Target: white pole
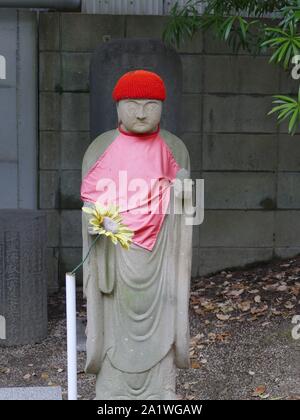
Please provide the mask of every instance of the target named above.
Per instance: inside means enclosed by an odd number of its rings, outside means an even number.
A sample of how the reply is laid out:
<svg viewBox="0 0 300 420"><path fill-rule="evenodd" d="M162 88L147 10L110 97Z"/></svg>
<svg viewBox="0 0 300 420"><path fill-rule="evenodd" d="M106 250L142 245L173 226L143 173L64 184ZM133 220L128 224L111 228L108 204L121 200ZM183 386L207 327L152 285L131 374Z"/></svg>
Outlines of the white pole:
<svg viewBox="0 0 300 420"><path fill-rule="evenodd" d="M77 351L76 328L76 285L75 274L66 273L66 297L67 319L67 343L68 365L68 400L77 400Z"/></svg>

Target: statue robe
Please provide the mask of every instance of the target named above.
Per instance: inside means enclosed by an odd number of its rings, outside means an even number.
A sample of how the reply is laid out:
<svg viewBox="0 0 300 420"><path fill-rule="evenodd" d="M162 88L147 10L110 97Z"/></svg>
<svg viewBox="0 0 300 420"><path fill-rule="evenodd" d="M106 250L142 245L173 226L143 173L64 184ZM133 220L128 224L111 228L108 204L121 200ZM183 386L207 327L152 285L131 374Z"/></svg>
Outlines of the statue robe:
<svg viewBox="0 0 300 420"><path fill-rule="evenodd" d="M174 205L179 198L174 198L174 188L170 185L170 198L167 212L151 247L146 248L137 243L133 243L128 251L114 244L104 236L98 239L83 267L83 279L84 293L87 299L87 353L86 372L95 374L99 377L106 372L108 364L119 373L133 374L136 382L139 374L155 370L166 359L164 370L171 369L173 363L180 368L189 368L189 330L188 311L191 269L192 239L192 226L185 223L185 214L174 214ZM82 181L98 160L119 136L120 132L116 129L104 133L96 138L88 148L83 159ZM177 169L185 169L189 174L190 162L186 147L179 138L165 130L160 129L159 134L177 165ZM86 255L95 236L88 234L88 223L91 216L82 212L83 257ZM144 399L146 394L152 399L158 394L152 389L158 385L154 378L148 394L140 393ZM128 394L117 395L113 397L122 399L129 398ZM130 398L139 398L132 388ZM83 205L93 205L85 200Z"/></svg>

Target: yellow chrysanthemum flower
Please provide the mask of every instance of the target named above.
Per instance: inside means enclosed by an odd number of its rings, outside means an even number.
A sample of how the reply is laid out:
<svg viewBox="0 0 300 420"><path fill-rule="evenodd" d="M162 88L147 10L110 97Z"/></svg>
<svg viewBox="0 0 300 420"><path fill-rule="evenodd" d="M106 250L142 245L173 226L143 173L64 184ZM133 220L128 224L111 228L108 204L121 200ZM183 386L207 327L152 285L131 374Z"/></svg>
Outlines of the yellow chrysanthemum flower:
<svg viewBox="0 0 300 420"><path fill-rule="evenodd" d="M128 249L132 240L134 232L122 223L122 218L119 213L119 209L117 206L111 205L107 208L102 207L96 202L94 207L82 207L83 211L94 216L89 222L91 231L95 234L104 235L110 238L114 244L120 243L123 248Z"/></svg>

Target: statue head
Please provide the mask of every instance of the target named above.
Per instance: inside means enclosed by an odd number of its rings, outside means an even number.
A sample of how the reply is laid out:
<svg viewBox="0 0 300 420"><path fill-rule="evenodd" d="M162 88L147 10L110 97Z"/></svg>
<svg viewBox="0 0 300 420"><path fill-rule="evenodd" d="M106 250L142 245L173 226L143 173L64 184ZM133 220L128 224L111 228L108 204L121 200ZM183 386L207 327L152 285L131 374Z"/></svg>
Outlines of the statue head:
<svg viewBox="0 0 300 420"><path fill-rule="evenodd" d="M115 86L113 92L113 98L117 104L118 121L121 128L128 132L139 133L144 133L156 131L160 122L162 111L162 103L166 97L166 90L163 80L156 73L143 70L136 70L124 74L118 81Z"/></svg>

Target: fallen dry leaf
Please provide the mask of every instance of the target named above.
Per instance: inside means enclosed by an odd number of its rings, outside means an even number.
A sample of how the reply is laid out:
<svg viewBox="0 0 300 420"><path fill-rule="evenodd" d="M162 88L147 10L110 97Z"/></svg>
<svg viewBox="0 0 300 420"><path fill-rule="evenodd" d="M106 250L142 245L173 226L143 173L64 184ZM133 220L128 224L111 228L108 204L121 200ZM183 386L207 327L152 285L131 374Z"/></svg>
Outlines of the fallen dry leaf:
<svg viewBox="0 0 300 420"><path fill-rule="evenodd" d="M271 310L272 314L276 315L277 316L282 315L282 312L280 311L276 308L272 308Z"/></svg>
<svg viewBox="0 0 300 420"><path fill-rule="evenodd" d="M191 368L194 369L199 369L201 366L199 362L195 360L192 360L191 364Z"/></svg>
<svg viewBox="0 0 300 420"><path fill-rule="evenodd" d="M251 302L249 301L242 301L244 302L240 302L238 305L238 307L241 311L246 312L250 310L251 306Z"/></svg>
<svg viewBox="0 0 300 420"><path fill-rule="evenodd" d="M216 316L219 320L224 321L226 321L230 319L230 315L220 314L218 314L220 313L216 314Z"/></svg>
<svg viewBox="0 0 300 420"><path fill-rule="evenodd" d="M247 292L251 294L255 294L259 293L259 290L258 289L253 289L255 290L250 290Z"/></svg>
<svg viewBox="0 0 300 420"><path fill-rule="evenodd" d="M227 293L228 295L234 297L232 298L236 298L240 296L244 291L244 289L239 289L241 290L233 290Z"/></svg>
<svg viewBox="0 0 300 420"><path fill-rule="evenodd" d="M251 308L251 314L259 314L264 312L268 309L268 305L264 305L260 307L255 307Z"/></svg>
<svg viewBox="0 0 300 420"><path fill-rule="evenodd" d="M294 308L295 306L292 302L288 301L284 304L285 308L290 309Z"/></svg>
<svg viewBox="0 0 300 420"><path fill-rule="evenodd" d="M300 292L300 287L296 286L292 286L291 289L291 293L295 295L296 296L298 296Z"/></svg>
<svg viewBox="0 0 300 420"><path fill-rule="evenodd" d="M288 290L288 289L287 285L281 285L275 289L279 292L283 292Z"/></svg>
<svg viewBox="0 0 300 420"><path fill-rule="evenodd" d="M264 385L260 385L256 387L253 391L252 396L262 396L260 395L265 394L266 390L266 386Z"/></svg>

